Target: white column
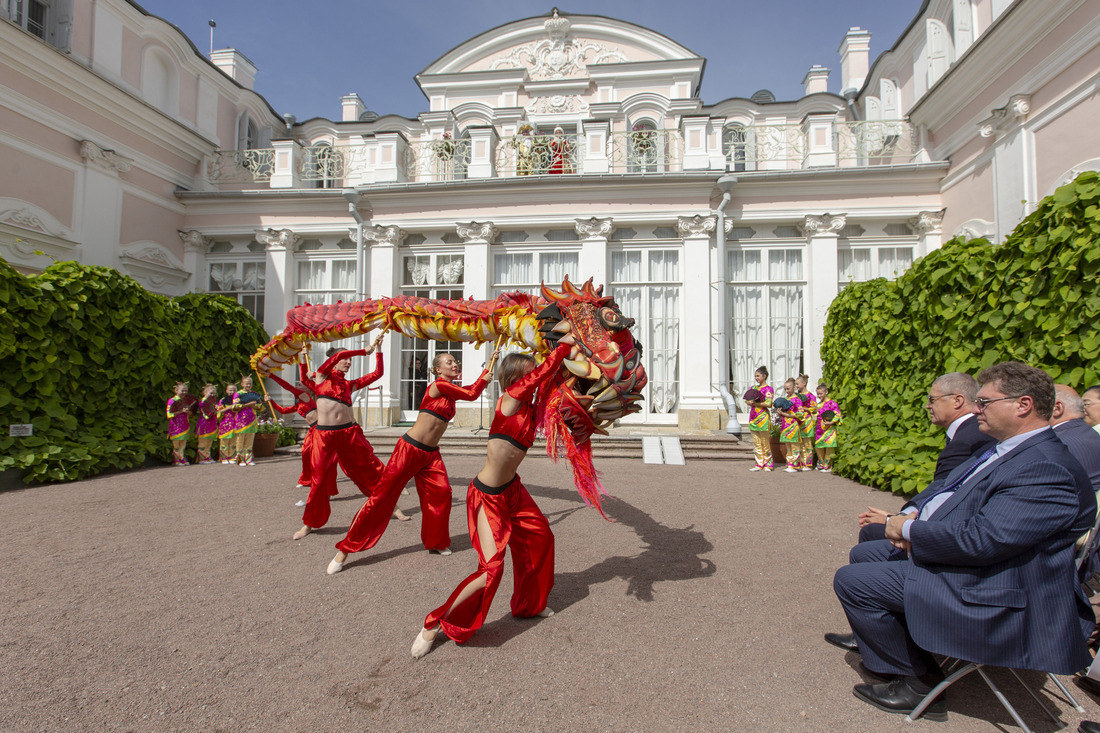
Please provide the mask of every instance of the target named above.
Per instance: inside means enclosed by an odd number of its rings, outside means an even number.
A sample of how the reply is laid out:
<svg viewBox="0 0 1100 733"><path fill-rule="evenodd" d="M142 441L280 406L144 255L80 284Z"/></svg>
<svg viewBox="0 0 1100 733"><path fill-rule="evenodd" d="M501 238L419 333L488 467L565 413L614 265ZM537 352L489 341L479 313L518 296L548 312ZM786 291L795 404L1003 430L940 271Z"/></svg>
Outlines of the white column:
<svg viewBox="0 0 1100 733"><path fill-rule="evenodd" d="M274 149L274 163L270 183L270 188L301 188L302 186L299 175L298 166L301 156L301 147L295 140L277 140L271 142Z"/></svg>
<svg viewBox="0 0 1100 733"><path fill-rule="evenodd" d="M129 171L131 167L131 160L112 151L103 149L91 141L84 140L81 144L80 153L85 163L78 207L80 213L81 225L72 227L81 233L81 261L85 264L106 266L117 268L121 229L122 193L119 173Z"/></svg>
<svg viewBox="0 0 1100 733"><path fill-rule="evenodd" d="M922 211L915 217L909 220L909 225L919 234L918 249L914 258L921 257L928 254L942 245L942 222L945 210L935 211Z"/></svg>
<svg viewBox="0 0 1100 733"><path fill-rule="evenodd" d="M197 230L179 230L178 234L183 242L185 251L184 264L185 269L191 274L185 285L187 292L205 290L205 255L211 241Z"/></svg>
<svg viewBox="0 0 1100 733"><path fill-rule="evenodd" d="M272 334L282 331L285 326L285 315L293 299L293 289L292 272L294 249L301 237L288 229L267 229L255 231L255 240L265 245L266 261L265 284L265 299L263 323L266 330Z"/></svg>
<svg viewBox="0 0 1100 733"><path fill-rule="evenodd" d="M599 218L593 217L589 219L575 219L575 229L582 241L579 259L579 271L575 277L582 282L592 277L594 286L606 285L608 281L608 240L613 231L613 220L609 218Z"/></svg>
<svg viewBox="0 0 1100 733"><path fill-rule="evenodd" d="M723 402L716 388L717 366L713 353L713 319L715 292L712 286L714 267L711 239L716 229L716 217L696 215L692 217L678 217L678 230L683 240L683 259L681 270L683 281L683 295L680 343L680 383L679 424L681 428L696 429L719 429Z"/></svg>
<svg viewBox="0 0 1100 733"><path fill-rule="evenodd" d="M609 173L610 166L607 154L607 145L610 130L609 122L604 121L582 123L584 134L584 145L582 169L585 173Z"/></svg>
<svg viewBox="0 0 1100 733"><path fill-rule="evenodd" d="M499 235L499 231L492 222L471 222L457 224L456 231L464 244L464 296L476 300L489 300L492 278L491 245ZM487 404L491 398L492 390L488 388L479 400L470 403L460 402L456 407L455 426L476 427L481 419L486 425L493 419ZM469 384L479 373L491 354L494 344L487 343L478 348L474 343L465 343L462 348L463 382Z"/></svg>
<svg viewBox="0 0 1100 733"><path fill-rule="evenodd" d="M807 281L807 292L804 304L804 334L806 369L814 383L822 378L821 344L829 307L838 294L838 236L846 225L846 214L825 214L820 216L807 215L799 226L807 238L807 242L804 274Z"/></svg>
<svg viewBox="0 0 1100 733"><path fill-rule="evenodd" d="M496 140L495 130L491 127L474 127L469 129L470 160L467 172L467 178L492 178L495 174L493 158Z"/></svg>
<svg viewBox="0 0 1100 733"><path fill-rule="evenodd" d="M375 299L399 294L399 247L407 235L406 231L397 226L365 226L363 230L364 244L371 242L368 252L370 298ZM382 353L387 365L386 373L380 381L381 391L382 417L370 412L379 404L378 398L372 395L368 404L367 425L393 424L401 407L398 398L399 371L400 367L397 335L389 335L382 345Z"/></svg>

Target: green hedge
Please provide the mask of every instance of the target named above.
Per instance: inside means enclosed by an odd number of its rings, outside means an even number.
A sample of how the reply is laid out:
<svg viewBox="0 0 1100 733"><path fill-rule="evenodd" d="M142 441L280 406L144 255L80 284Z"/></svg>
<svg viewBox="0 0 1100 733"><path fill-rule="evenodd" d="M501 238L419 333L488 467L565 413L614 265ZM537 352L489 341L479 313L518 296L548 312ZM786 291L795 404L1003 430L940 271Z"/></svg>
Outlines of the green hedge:
<svg viewBox="0 0 1100 733"><path fill-rule="evenodd" d="M845 415L835 472L861 482L903 494L917 491L930 481L943 439L942 431L930 425L924 406L928 388L936 377L951 370L972 373L1003 360L1017 360L1042 368L1057 381L1080 389L1097 384L1100 352L1100 207L1100 181L1096 172L1086 172L1045 199L999 247L982 240L952 240L919 261L894 283L880 279L848 286L831 305L822 348L824 375Z"/></svg>
<svg viewBox="0 0 1100 733"><path fill-rule="evenodd" d="M268 337L260 324L243 308L224 297L197 293L172 299L148 292L134 280L112 269L57 262L40 275L27 277L13 269L0 257L0 361L5 365L0 378L0 470L23 469L26 483L79 479L105 471L138 466L150 455L166 461L169 454L164 407L176 380L189 381L192 393L200 393L204 382L225 383L249 372L248 358ZM32 423L31 437L9 437L8 424Z"/></svg>

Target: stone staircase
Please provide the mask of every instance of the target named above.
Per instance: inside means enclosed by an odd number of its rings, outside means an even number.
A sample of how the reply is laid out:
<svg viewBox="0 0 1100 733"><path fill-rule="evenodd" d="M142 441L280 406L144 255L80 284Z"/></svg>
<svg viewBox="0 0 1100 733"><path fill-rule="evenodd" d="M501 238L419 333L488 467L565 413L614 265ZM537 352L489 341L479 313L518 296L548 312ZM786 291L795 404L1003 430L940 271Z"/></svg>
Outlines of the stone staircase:
<svg viewBox="0 0 1100 733"><path fill-rule="evenodd" d="M721 431L696 431L687 434L668 428L645 429L640 427L627 430L616 430L609 436L592 436L593 454L596 458L621 458L642 459L642 437L651 435L678 436L686 460L736 460L751 461L753 456L751 439L746 431L739 440ZM488 430L474 432L469 429L451 427L443 437L440 447L444 455L485 455ZM388 455L407 427L368 428L364 431L375 452L383 456ZM531 449L532 455L545 454L545 442L539 438ZM279 449L281 451L300 451L300 446Z"/></svg>

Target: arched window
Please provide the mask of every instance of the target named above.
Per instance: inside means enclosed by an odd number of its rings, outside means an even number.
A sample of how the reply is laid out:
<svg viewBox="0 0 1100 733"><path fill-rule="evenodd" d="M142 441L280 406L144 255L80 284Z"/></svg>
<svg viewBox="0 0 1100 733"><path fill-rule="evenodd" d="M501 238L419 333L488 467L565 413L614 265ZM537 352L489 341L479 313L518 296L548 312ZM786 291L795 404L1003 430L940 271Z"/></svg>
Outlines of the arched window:
<svg viewBox="0 0 1100 733"><path fill-rule="evenodd" d="M660 160L660 153L661 141L658 136L656 123L652 120L643 118L635 122L631 127L628 172L657 172Z"/></svg>
<svg viewBox="0 0 1100 733"><path fill-rule="evenodd" d="M344 177L344 160L339 151L326 141L319 141L303 150L301 175L303 180L311 182L315 188L335 188L340 186Z"/></svg>
<svg viewBox="0 0 1100 733"><path fill-rule="evenodd" d="M727 126L723 131L723 152L727 162L727 169L731 171L738 171L755 170L755 140L753 131L748 127L738 122Z"/></svg>

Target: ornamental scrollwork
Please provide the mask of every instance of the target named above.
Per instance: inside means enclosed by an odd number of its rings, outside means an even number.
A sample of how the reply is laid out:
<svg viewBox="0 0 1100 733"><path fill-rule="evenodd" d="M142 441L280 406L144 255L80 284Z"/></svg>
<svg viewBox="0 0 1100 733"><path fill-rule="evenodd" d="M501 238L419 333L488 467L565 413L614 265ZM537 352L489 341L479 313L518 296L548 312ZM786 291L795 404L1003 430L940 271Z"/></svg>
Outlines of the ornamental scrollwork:
<svg viewBox="0 0 1100 733"><path fill-rule="evenodd" d="M591 40L573 40L567 37L571 24L567 18L561 17L555 7L552 17L543 24L547 34L545 39L516 48L494 60L490 68L527 68L532 79L553 79L584 75L588 64L593 64L629 61L619 49L610 49Z"/></svg>
<svg viewBox="0 0 1100 733"><path fill-rule="evenodd" d="M677 228L680 235L684 239L708 236L716 230L716 217L710 216L695 215L691 217L678 217Z"/></svg>
<svg viewBox="0 0 1100 733"><path fill-rule="evenodd" d="M491 244L499 235L499 231L495 225L490 222L476 222L472 221L467 223L458 223L456 229L458 235L465 243L478 242L486 242Z"/></svg>
<svg viewBox="0 0 1100 733"><path fill-rule="evenodd" d="M602 218L592 217L588 219L575 219L575 232L583 239L609 239L613 231L613 218Z"/></svg>

